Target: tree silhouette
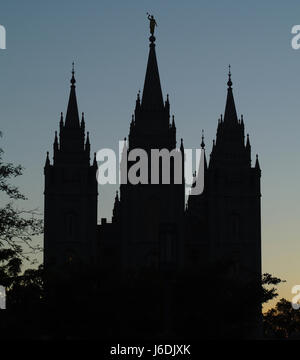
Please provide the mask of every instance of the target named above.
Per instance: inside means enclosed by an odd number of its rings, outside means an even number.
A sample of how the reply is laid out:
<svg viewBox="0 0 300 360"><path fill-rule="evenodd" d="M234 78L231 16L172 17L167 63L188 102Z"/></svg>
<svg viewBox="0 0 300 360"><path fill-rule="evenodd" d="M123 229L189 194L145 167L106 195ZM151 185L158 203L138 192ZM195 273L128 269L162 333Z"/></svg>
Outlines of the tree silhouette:
<svg viewBox="0 0 300 360"><path fill-rule="evenodd" d="M25 278L27 282L26 286L28 289L28 278L36 275L35 270L29 270L24 273L23 277L19 277L21 272L21 266L24 260L30 260L29 255L40 250L40 247L31 244L32 236L39 235L42 231L42 220L38 219L34 210L18 210L16 202L20 200L26 200L26 197L21 193L17 187L11 184L12 179L23 174L21 165L16 166L11 163L5 163L3 160L3 151L0 147L0 194L4 204L0 208L0 284L6 287L8 297L7 305L13 297L10 293L13 288L16 293L16 286L25 288ZM29 248L29 252L24 250ZM19 296L19 300L23 297Z"/></svg>
<svg viewBox="0 0 300 360"><path fill-rule="evenodd" d="M12 261L13 251L16 258L30 259L24 254L24 246L29 247L31 251L36 251L41 249L37 246L33 246L31 243L32 236L39 235L42 231L42 221L36 217L37 213L33 210L19 210L13 201L22 200L26 200L26 197L20 192L18 188L10 183L12 179L21 175L23 169L20 165L15 166L11 163L5 163L3 160L3 151L0 147L0 193L4 200L7 199L6 204L0 208L0 252L7 248L12 250L9 252L4 252L1 257L2 262L6 255ZM1 131L0 136L2 136ZM15 266L17 262L15 261Z"/></svg>
<svg viewBox="0 0 300 360"><path fill-rule="evenodd" d="M291 302L283 298L282 297L275 307L267 311L264 315L264 330L266 338L296 339L300 339L300 311L292 308Z"/></svg>

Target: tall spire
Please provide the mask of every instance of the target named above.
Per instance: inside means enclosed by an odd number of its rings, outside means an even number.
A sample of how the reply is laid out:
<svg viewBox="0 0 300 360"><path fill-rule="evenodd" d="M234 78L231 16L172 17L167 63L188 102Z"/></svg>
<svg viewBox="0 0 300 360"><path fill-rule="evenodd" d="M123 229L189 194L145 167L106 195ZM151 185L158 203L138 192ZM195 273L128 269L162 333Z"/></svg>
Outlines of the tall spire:
<svg viewBox="0 0 300 360"><path fill-rule="evenodd" d="M255 165L255 169L260 170L260 166L258 158L258 154L256 154L256 160Z"/></svg>
<svg viewBox="0 0 300 360"><path fill-rule="evenodd" d="M202 128L202 134L201 138L202 142L201 140L201 145L200 145L203 150L205 148L204 137L204 131Z"/></svg>
<svg viewBox="0 0 300 360"><path fill-rule="evenodd" d="M80 128L78 109L76 95L75 88L75 84L76 82L74 74L75 74L74 67L74 61L72 64L72 76L70 82L71 82L71 86L69 100L68 105L65 122L65 127L68 128Z"/></svg>
<svg viewBox="0 0 300 360"><path fill-rule="evenodd" d="M227 99L226 104L224 118L224 123L234 122L238 123L238 119L236 111L234 99L232 91L231 69L231 67L229 64L228 81L227 83L228 87Z"/></svg>
<svg viewBox="0 0 300 360"><path fill-rule="evenodd" d="M49 154L48 150L47 152L45 166L46 167L50 166Z"/></svg>
<svg viewBox="0 0 300 360"><path fill-rule="evenodd" d="M148 110L162 110L164 107L164 105L159 74L156 56L155 47L155 38L153 35L149 37L150 43L149 47L150 47L147 67L144 85L142 100L142 108Z"/></svg>
<svg viewBox="0 0 300 360"><path fill-rule="evenodd" d="M85 123L84 116L84 112L82 112L81 123L81 125L80 125L83 132L85 131Z"/></svg>
<svg viewBox="0 0 300 360"><path fill-rule="evenodd" d="M252 147L250 145L249 134L247 134L246 147L246 148L250 149Z"/></svg>

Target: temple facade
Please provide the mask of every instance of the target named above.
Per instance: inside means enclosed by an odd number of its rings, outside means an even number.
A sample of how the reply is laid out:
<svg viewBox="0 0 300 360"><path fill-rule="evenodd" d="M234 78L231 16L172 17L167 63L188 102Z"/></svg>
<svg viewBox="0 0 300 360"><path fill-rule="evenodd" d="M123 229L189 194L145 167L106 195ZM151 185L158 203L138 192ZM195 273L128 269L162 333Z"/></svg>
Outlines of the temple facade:
<svg viewBox="0 0 300 360"><path fill-rule="evenodd" d="M94 264L106 271L117 268L124 272L143 268L164 270L175 273L184 269L195 269L213 264L228 262L228 277L241 279L244 283L254 281L259 287L261 276L261 198L260 185L261 171L257 155L252 167L250 138L246 136L243 116L238 117L233 96L231 73L229 68L225 111L218 121L216 138L208 161L205 154L204 175L204 191L199 195L190 195L186 200L185 193L184 156L182 156L182 183L174 182L174 159L170 158L170 184L164 184L160 175L157 184L131 183L122 183L115 197L112 221L102 220L100 225L97 221L97 209L98 189L96 177L97 167L96 156L91 163L89 135L85 133L85 122L83 113L80 122L75 91L75 77L73 68L69 101L65 120L61 114L59 125L59 135L55 134L52 162L47 154L44 170L45 178L45 215L44 258L45 268L64 266L69 263L83 263ZM127 179L129 169L137 165L141 158L130 159L127 155L135 149L143 149L149 156L152 149L175 151L184 155L183 139L179 145L176 138L176 128L174 116L170 117L170 104L168 95L163 99L155 49L155 38L153 34L149 38L149 54L142 96L138 94L128 136L123 151L123 158L122 177ZM261 310L256 301L250 323L247 319L247 331L254 336L257 332ZM226 323L218 324L221 333L226 331ZM150 182L152 169L149 165L147 176ZM202 135L201 148L205 151L204 137ZM158 170L163 171L164 164L160 162Z"/></svg>

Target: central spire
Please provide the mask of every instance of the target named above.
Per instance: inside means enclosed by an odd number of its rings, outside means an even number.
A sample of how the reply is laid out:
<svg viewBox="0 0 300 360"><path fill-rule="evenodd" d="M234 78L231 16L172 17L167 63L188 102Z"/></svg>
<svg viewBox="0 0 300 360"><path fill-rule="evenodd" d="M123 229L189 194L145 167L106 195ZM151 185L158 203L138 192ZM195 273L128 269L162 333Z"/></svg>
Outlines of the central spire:
<svg viewBox="0 0 300 360"><path fill-rule="evenodd" d="M70 81L71 85L70 93L67 111L65 123L65 127L68 128L79 128L80 126L78 110L76 95L75 86L76 81L75 78L74 73L75 75L74 66L74 61L72 64L72 76Z"/></svg>
<svg viewBox="0 0 300 360"><path fill-rule="evenodd" d="M228 87L227 98L225 110L224 119L224 123L229 122L236 122L237 124L238 120L235 105L232 89L231 72L231 67L229 64L228 81L227 83Z"/></svg>
<svg viewBox="0 0 300 360"><path fill-rule="evenodd" d="M149 39L150 43L149 47L150 47L148 60L146 73L143 92L142 101L142 109L149 110L162 110L164 107L164 105L159 74L156 56L155 47L155 38L152 34Z"/></svg>

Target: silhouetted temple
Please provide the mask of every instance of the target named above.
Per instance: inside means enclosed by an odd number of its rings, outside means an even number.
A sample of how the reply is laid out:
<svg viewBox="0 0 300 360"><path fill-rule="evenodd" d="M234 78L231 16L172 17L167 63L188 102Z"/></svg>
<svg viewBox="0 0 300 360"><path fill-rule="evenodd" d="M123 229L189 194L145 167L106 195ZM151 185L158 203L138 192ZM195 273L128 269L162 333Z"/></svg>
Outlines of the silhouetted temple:
<svg viewBox="0 0 300 360"><path fill-rule="evenodd" d="M116 195L111 224L104 219L97 226L97 184L96 177L97 165L95 157L91 165L89 135L85 136L85 123L83 113L80 123L75 92L75 81L73 68L69 101L65 121L61 114L59 138L56 133L53 148L54 155L52 165L47 154L45 169L45 217L44 258L45 268L67 269L69 262L94 264L102 270L103 276L111 270L119 269L123 277L126 272L153 269L175 274L184 269L204 269L212 264L226 263L226 279L238 279L242 283L260 283L261 273L261 243L260 180L261 172L257 156L254 167L251 166L251 148L248 134L245 142L243 117L238 118L233 97L231 75L229 70L226 106L224 116L219 119L216 140L213 144L209 162L205 158L204 173L204 192L199 195L191 195L185 203L184 167L182 166L182 184L175 183L172 176L174 165L170 166L171 185L163 184L160 176L158 184L122 184ZM123 152L128 152L136 148L144 149L149 154L152 149L177 149L175 120L170 118L170 108L169 97L164 101L162 93L155 49L155 38L152 34L142 99L138 93L127 142ZM238 305L245 317L242 325L235 325L235 331L246 337L257 336L260 325L260 307L255 300L251 310L248 303ZM218 320L211 332L222 337L230 327L227 320ZM204 273L217 293L219 287L212 272ZM125 159L128 170L137 162ZM184 152L183 140L176 151ZM205 148L203 136L200 147ZM151 178L150 166L147 177ZM222 302L222 293L218 301Z"/></svg>
<svg viewBox="0 0 300 360"><path fill-rule="evenodd" d="M90 162L90 149L89 134L85 137L85 124L83 112L81 122L79 118L75 88L74 68L72 73L70 94L65 122L61 112L59 139L56 132L53 147L53 164L50 164L48 153L44 170L45 177L44 228L44 261L45 267L53 263L58 265L79 256L89 263L95 255L97 218L97 207L98 185L96 177L97 165L95 157L92 166Z"/></svg>

